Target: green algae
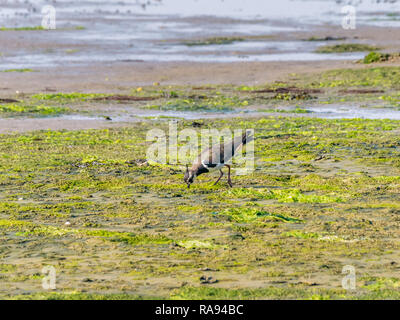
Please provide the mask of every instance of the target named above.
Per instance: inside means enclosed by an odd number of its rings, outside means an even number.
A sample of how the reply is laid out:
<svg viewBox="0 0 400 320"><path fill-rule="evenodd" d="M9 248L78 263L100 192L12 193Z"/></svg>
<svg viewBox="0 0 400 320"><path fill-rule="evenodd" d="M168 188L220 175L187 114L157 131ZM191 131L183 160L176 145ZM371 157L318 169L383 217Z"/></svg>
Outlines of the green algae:
<svg viewBox="0 0 400 320"><path fill-rule="evenodd" d="M47 29L42 26L36 26L30 27L32 26L27 26L25 27L0 27L0 31L45 31L50 29ZM60 30L71 30L69 29L76 30L85 30L86 28L82 26L76 26L72 28L67 28L57 29Z"/></svg>
<svg viewBox="0 0 400 320"><path fill-rule="evenodd" d="M98 237L115 242L122 242L131 245L158 244L164 244L171 243L171 240L163 236L156 236L143 234L141 235L137 235L125 232L119 232L104 230L91 230L64 228L47 225L39 225L30 222L17 220L1 219L0 222L0 228L16 231L16 236L26 237L33 236L56 237L61 237L69 235L81 236Z"/></svg>
<svg viewBox="0 0 400 320"><path fill-rule="evenodd" d="M306 41L337 41L344 40L347 38L341 37L334 37L330 36L320 37L313 36L303 40Z"/></svg>
<svg viewBox="0 0 400 320"><path fill-rule="evenodd" d="M373 67L375 68L359 69L343 69L326 71L311 82L311 86L322 87L370 87L374 88L378 87L398 88L400 83L399 77L400 73L400 67Z"/></svg>
<svg viewBox="0 0 400 320"><path fill-rule="evenodd" d="M303 232L295 230L294 231L286 232L281 235L287 237L292 237L304 239L316 239L321 238L321 235L311 232Z"/></svg>
<svg viewBox="0 0 400 320"><path fill-rule="evenodd" d="M48 101L48 100L61 102L68 101L85 101L96 98L105 96L105 94L87 93L83 93L74 92L70 93L61 93L43 94L45 93L36 94L32 95L32 99L44 101Z"/></svg>
<svg viewBox="0 0 400 320"><path fill-rule="evenodd" d="M345 291L336 289L328 290L318 289L310 290L298 288L289 289L276 287L249 289L233 289L206 287L188 287L175 291L172 296L172 299L179 300L185 300L189 299L198 300L212 300L216 299L233 300L265 299L295 299L300 297L303 299L317 300L322 299L326 299L345 298Z"/></svg>
<svg viewBox="0 0 400 320"><path fill-rule="evenodd" d="M400 122L395 120L331 119L280 116L256 118L234 118L214 120L178 120L178 131L187 128L255 128L255 172L231 177L235 186L231 189L225 184L211 186L218 176L210 174L199 176L189 190L183 182L183 169L173 166L137 165L146 155L146 132L155 127L168 131L168 123L164 121L144 121L125 128L72 131L44 131L20 134L0 135L0 238L6 245L19 244L14 256L28 258L30 269L23 270L7 252L2 253L5 272L0 296L9 299L95 299L156 297L166 299L258 299L262 298L283 299L362 299L371 297L377 299L399 297L396 282L391 280L361 279L356 293L341 290L341 266L349 264L363 264L362 272L384 279L393 279L392 266L369 261L389 261L399 252L393 235L398 225L398 190L400 183L399 138ZM304 79L302 85L319 87L321 83L332 89L350 84L357 86L365 80L367 86L396 88L398 68L388 67L324 72L310 80ZM39 292L40 280L34 275L41 271L43 259L63 274L59 294ZM217 88L224 96L254 103L250 91L231 86ZM91 100L91 96L58 96L48 96L48 101L73 104ZM200 285L199 278L210 272L220 283ZM16 282L34 289L26 296L12 290ZM397 103L396 92L383 94L382 102ZM83 274L105 281L81 282L78 276ZM191 95L181 88L168 88L178 94L177 99ZM124 294L128 288L133 292L147 292L144 296ZM38 253L34 246L49 248L49 252ZM305 275L312 275L315 280L304 282ZM77 288L84 288L85 292L68 292ZM205 98L189 98L200 102ZM218 288L220 284L233 289Z"/></svg>
<svg viewBox="0 0 400 320"><path fill-rule="evenodd" d="M161 105L151 105L146 107L147 109L160 110L188 111L228 111L232 110L236 107L243 107L248 105L250 103L246 100L242 100L237 97L226 97L222 95L216 95L218 96L193 99L177 99L173 101L170 101L165 104Z"/></svg>
<svg viewBox="0 0 400 320"><path fill-rule="evenodd" d="M33 115L50 116L59 115L66 112L68 109L62 107L42 105L35 105L13 104L2 104L0 107L0 114L11 116L20 115Z"/></svg>
<svg viewBox="0 0 400 320"><path fill-rule="evenodd" d="M351 52L355 52L372 51L379 50L380 48L368 45L362 44L358 44L354 43L352 44L344 44L328 45L320 47L315 51L318 53L338 53Z"/></svg>
<svg viewBox="0 0 400 320"><path fill-rule="evenodd" d="M41 26L35 26L33 27L0 27L0 31L38 31L47 30Z"/></svg>
<svg viewBox="0 0 400 320"><path fill-rule="evenodd" d="M208 38L203 40L189 41L182 42L187 46L198 46L217 45L226 45L231 44L235 42L242 41L246 40L245 39L240 37L215 37L213 38Z"/></svg>
<svg viewBox="0 0 400 320"><path fill-rule="evenodd" d="M1 72L9 73L13 72L24 73L30 72L34 72L34 70L29 68L23 68L21 69L10 69L2 70Z"/></svg>
<svg viewBox="0 0 400 320"><path fill-rule="evenodd" d="M304 108L298 107L297 107L293 109L265 109L257 110L261 112L272 113L295 113L299 114L304 113L310 113L310 111Z"/></svg>
<svg viewBox="0 0 400 320"><path fill-rule="evenodd" d="M267 219L267 220L271 220L270 219L279 221L297 223L302 221L302 220L294 218L280 214L272 213L254 208L230 208L216 214L228 216L234 221L240 223L249 223Z"/></svg>
<svg viewBox="0 0 400 320"><path fill-rule="evenodd" d="M386 53L381 53L373 51L372 51L364 57L363 62L365 64L367 64L379 62L383 62L389 60L389 59L391 55Z"/></svg>
<svg viewBox="0 0 400 320"><path fill-rule="evenodd" d="M199 248L200 249L212 249L218 247L208 241L190 240L183 240L177 242L177 245L184 248L189 249Z"/></svg>
<svg viewBox="0 0 400 320"><path fill-rule="evenodd" d="M160 299L160 297L154 297L144 296L132 294L101 294L78 292L67 292L63 293L59 292L41 292L43 293L27 294L22 294L9 297L5 297L5 299L10 300L143 300Z"/></svg>
<svg viewBox="0 0 400 320"><path fill-rule="evenodd" d="M286 203L298 202L301 203L323 203L342 202L342 199L338 197L332 197L324 195L309 195L302 193L299 189L283 190L257 189L241 189L237 188L222 193L217 197L221 198L228 197L238 198L261 199L273 199L279 201L277 202Z"/></svg>

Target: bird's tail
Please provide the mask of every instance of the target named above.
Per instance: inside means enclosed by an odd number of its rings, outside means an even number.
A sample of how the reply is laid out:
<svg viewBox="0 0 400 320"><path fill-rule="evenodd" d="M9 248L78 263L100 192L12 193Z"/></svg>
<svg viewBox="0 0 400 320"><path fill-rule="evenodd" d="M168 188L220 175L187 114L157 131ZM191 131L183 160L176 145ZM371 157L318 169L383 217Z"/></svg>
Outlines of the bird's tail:
<svg viewBox="0 0 400 320"><path fill-rule="evenodd" d="M248 130L246 130L244 134L242 136L242 144L244 145L250 142L254 139L254 136L252 135L252 131Z"/></svg>
<svg viewBox="0 0 400 320"><path fill-rule="evenodd" d="M232 149L232 154L236 154L234 153L241 147L252 141L254 138L252 134L254 132L251 130L246 130L242 137L238 137L233 140Z"/></svg>

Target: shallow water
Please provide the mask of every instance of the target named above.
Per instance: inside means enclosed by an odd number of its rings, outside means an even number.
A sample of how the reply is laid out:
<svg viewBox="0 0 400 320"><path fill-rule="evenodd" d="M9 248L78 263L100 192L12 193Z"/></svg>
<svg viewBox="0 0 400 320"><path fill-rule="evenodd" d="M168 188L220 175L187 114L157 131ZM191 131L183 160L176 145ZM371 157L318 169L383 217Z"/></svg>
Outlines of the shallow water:
<svg viewBox="0 0 400 320"><path fill-rule="evenodd" d="M129 60L162 61L234 62L239 61L299 61L333 59L360 59L364 53L323 55L313 53L318 46L327 44L323 42L287 41L278 41L270 39L235 42L229 45L187 46L181 43L185 40L221 36L272 36L293 31L306 31L327 24L341 26L343 15L340 9L348 2L325 0L291 0L269 1L249 0L245 2L238 0L185 0L184 5L181 0L173 0L151 1L151 5L147 5L147 1L123 1L113 2L97 0L60 0L56 2L39 0L21 1L2 1L0 13L0 26L12 27L39 26L42 19L41 10L43 5L51 4L56 7L57 30L50 32L23 32L27 42L43 43L43 49L33 49L28 45L24 50L5 51L0 58L0 68L30 68L71 64L84 64L92 62L108 62ZM400 18L392 14L400 11L400 3L383 3L371 1L353 1L356 6L358 23L363 24L400 26ZM84 26L86 30L73 30L74 26ZM76 51L68 53L67 46ZM50 46L54 49L46 50Z"/></svg>
<svg viewBox="0 0 400 320"><path fill-rule="evenodd" d="M188 119L202 119L227 118L241 116L245 117L248 116L259 116L259 117L271 115L304 117L315 117L327 119L351 119L355 118L368 119L381 119L400 120L400 111L388 109L375 109L356 107L351 107L339 105L332 105L328 107L310 107L304 108L310 112L298 114L294 113L276 113L260 112L252 110L246 110L227 112L214 113L212 112L203 113L189 112L177 112L171 111L167 112L163 111L157 112L151 112L144 114L139 114L121 117L112 117L113 121L117 121L128 122L133 120L135 116L144 117L142 116L151 117L170 117Z"/></svg>
<svg viewBox="0 0 400 320"><path fill-rule="evenodd" d="M263 112L256 110L238 110L222 112L192 112L170 111L138 110L131 109L128 113L123 115L117 114L115 115L109 114L113 122L133 122L138 121L138 118L165 118L198 119L228 118L233 117L259 116L259 117L272 115L304 117L315 117L329 119L337 119L341 118L346 119L358 118L367 119L381 119L400 120L400 111L388 108L367 108L355 106L337 105L330 105L321 107L317 106L312 106L304 108L310 113L290 113L289 107L285 113ZM101 120L108 121L102 116L67 115L56 118L70 120Z"/></svg>
<svg viewBox="0 0 400 320"><path fill-rule="evenodd" d="M381 119L400 120L400 111L388 109L370 109L351 106L339 105L332 105L327 107L313 107L305 108L310 112L301 114L286 112L288 113L278 113L260 112L256 110L239 110L227 112L185 112L144 110L138 109L137 110L131 109L129 113L120 114L86 115L79 114L65 115L54 117L24 118L0 118L0 134L15 132L26 132L38 130L79 130L117 127L136 122L146 119L150 120L154 119L168 121L180 119L192 120L203 119L226 119L236 117L256 117L260 118L272 116L297 117L313 117L327 119L350 119L354 118L371 119ZM108 121L105 116L112 118Z"/></svg>
<svg viewBox="0 0 400 320"><path fill-rule="evenodd" d="M156 17L167 16L176 16L183 17L204 16L227 17L237 19L260 19L291 20L296 23L334 23L341 20L341 8L346 5L354 5L362 22L367 24L370 19L381 20L390 20L391 16L386 18L383 14L399 12L400 6L399 2L395 0L388 1L368 0L345 1L323 0L291 0L269 1L249 0L245 1L239 0L185 0L184 5L182 0L128 0L115 2L100 0L88 0L84 1L72 0L47 1L43 0L11 1L2 1L2 16L11 19L14 13L23 16L38 13L43 5L55 5L59 13L66 16L74 15L95 16L102 16L118 19L127 15L138 15L142 18L150 16Z"/></svg>
<svg viewBox="0 0 400 320"><path fill-rule="evenodd" d="M380 108L366 108L350 106L336 105L332 105L325 107L309 107L305 109L311 111L310 115L314 115L323 118L333 118L337 119L342 118L351 118L374 119L381 119L400 120L400 111L387 108L386 109Z"/></svg>

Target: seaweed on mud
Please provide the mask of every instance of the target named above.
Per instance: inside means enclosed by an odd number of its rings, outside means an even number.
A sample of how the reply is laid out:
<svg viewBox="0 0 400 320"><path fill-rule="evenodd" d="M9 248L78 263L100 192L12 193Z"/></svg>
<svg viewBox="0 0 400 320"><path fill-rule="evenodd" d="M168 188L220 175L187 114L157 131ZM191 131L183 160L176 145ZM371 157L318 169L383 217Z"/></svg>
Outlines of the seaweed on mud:
<svg viewBox="0 0 400 320"><path fill-rule="evenodd" d="M0 103L19 103L21 102L15 99L5 98L4 98L0 98Z"/></svg>
<svg viewBox="0 0 400 320"><path fill-rule="evenodd" d="M40 31L47 30L44 27L40 26L35 26L33 27L0 27L0 31Z"/></svg>
<svg viewBox="0 0 400 320"><path fill-rule="evenodd" d="M244 38L238 37L215 37L213 38L209 38L201 40L186 41L182 43L188 46L196 46L215 45L224 45L231 44L238 41L244 41Z"/></svg>
<svg viewBox="0 0 400 320"><path fill-rule="evenodd" d="M327 45L319 47L316 51L318 53L337 53L354 52L358 52L373 51L378 50L381 48L373 46L364 44L351 43L346 44Z"/></svg>
<svg viewBox="0 0 400 320"><path fill-rule="evenodd" d="M231 209L226 209L221 212L215 213L213 214L223 215L227 216L234 221L240 223L250 223L259 222L263 220L271 220L296 223L302 222L302 220L281 214L272 213L256 208L229 208Z"/></svg>
<svg viewBox="0 0 400 320"><path fill-rule="evenodd" d="M339 90L339 93L344 94L373 94L382 93L386 92L384 90L374 89L342 89L344 90Z"/></svg>
<svg viewBox="0 0 400 320"><path fill-rule="evenodd" d="M159 97L155 97L137 96L117 95L109 95L111 96L96 97L91 100L96 101L119 101L123 102L128 101L151 101L159 99Z"/></svg>
<svg viewBox="0 0 400 320"><path fill-rule="evenodd" d="M270 88L255 90L250 91L250 93L280 93L287 94L285 93L292 94L314 94L323 93L323 89L300 88L296 87L278 87L276 88Z"/></svg>
<svg viewBox="0 0 400 320"><path fill-rule="evenodd" d="M49 31L49 29L47 29L42 26L34 26L32 27L28 26L26 27L0 27L0 31ZM65 30L85 30L85 27L83 26L74 26L76 27L68 28L62 28Z"/></svg>
<svg viewBox="0 0 400 320"><path fill-rule="evenodd" d="M0 106L0 114L11 116L24 115L33 115L50 116L59 115L66 112L68 110L62 107L42 105L34 105L12 104L4 104Z"/></svg>
<svg viewBox="0 0 400 320"><path fill-rule="evenodd" d="M277 116L247 117L177 121L178 130L212 128L255 128L255 171L240 175L235 174L240 163L233 162L233 189L224 184L212 186L218 173L200 176L189 190L183 182L183 169L178 165L151 165L146 160L146 152L150 142L146 140L146 133L155 127L168 132L168 122L147 119L128 126L109 129L62 131L41 131L0 135L0 236L4 244L2 256L0 297L7 299L140 299L144 297L156 297L164 299L255 299L259 298L328 299L386 299L399 297L396 266L391 264L400 253L393 235L400 226L399 218L400 159L399 120L323 119L286 115ZM212 92L192 92L192 86L171 86L158 89L143 87L143 96L176 91L178 98L160 97L160 104L191 99L189 104L233 107L258 103L251 92L272 88L271 94L297 94L297 90L319 90L308 94L338 95L341 99L347 91L362 98L363 93L380 94L379 90L385 91L380 100L398 103L399 67L333 70L291 81L260 86L213 86ZM65 93L52 95L42 94L21 103L29 105L39 99L56 106L68 103L68 107L95 104L91 99L106 96L102 94ZM363 263L363 271L357 293L341 289L341 266L353 263ZM44 260L54 265L63 280L57 283L58 292L42 293L39 276ZM286 110L289 103L274 101L273 109ZM29 293L22 295L16 288L30 288ZM17 263L23 257L25 264Z"/></svg>
<svg viewBox="0 0 400 320"><path fill-rule="evenodd" d="M346 69L330 70L322 73L307 80L308 85L314 88L352 87L372 87L368 89L380 89L384 87L395 89L400 87L400 67L392 66L387 66L383 67L376 67L361 69Z"/></svg>
<svg viewBox="0 0 400 320"><path fill-rule="evenodd" d="M337 41L346 40L346 38L344 37L335 37L331 36L319 37L313 36L311 37L303 40L306 41Z"/></svg>
<svg viewBox="0 0 400 320"><path fill-rule="evenodd" d="M361 60L362 63L367 64L376 63L385 62L393 60L397 60L400 58L400 54L398 53L382 53L373 51L371 52L365 56L363 60Z"/></svg>
<svg viewBox="0 0 400 320"><path fill-rule="evenodd" d="M259 112L274 113L287 113L304 114L309 113L312 111L296 106L298 107L296 107L292 109L283 109L277 108L273 109L273 108L264 109L260 109L258 110Z"/></svg>
<svg viewBox="0 0 400 320"><path fill-rule="evenodd" d="M317 98L311 95L306 92L300 92L298 93L278 93L272 97L274 98L272 99L281 100L308 100L315 99Z"/></svg>
<svg viewBox="0 0 400 320"><path fill-rule="evenodd" d="M11 69L1 70L0 72L4 72L8 73L15 72L21 73L34 72L34 70L29 68L22 68L20 69Z"/></svg>
<svg viewBox="0 0 400 320"><path fill-rule="evenodd" d="M241 99L235 96L231 97L220 95L212 96L210 97L206 96L192 95L191 98L184 98L174 99L164 104L160 105L152 105L145 107L148 109L165 110L188 111L230 111L237 107L241 107L246 106L249 104L248 100Z"/></svg>

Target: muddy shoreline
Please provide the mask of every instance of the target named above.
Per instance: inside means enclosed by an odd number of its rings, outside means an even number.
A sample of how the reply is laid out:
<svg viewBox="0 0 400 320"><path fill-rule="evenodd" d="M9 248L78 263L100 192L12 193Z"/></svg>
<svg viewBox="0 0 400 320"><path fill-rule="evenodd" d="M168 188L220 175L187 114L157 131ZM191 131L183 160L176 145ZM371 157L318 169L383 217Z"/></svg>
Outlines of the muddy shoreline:
<svg viewBox="0 0 400 320"><path fill-rule="evenodd" d="M35 11L31 5L42 4L41 0L29 0L14 6L30 6L30 11L10 20L0 13L0 23L17 30L0 30L0 181L0 257L0 298L7 299L386 299L399 299L400 183L400 58L380 63L358 63L368 52L315 53L319 47L335 44L379 47L382 53L400 53L400 29L393 26L399 18L385 12L359 15L362 21L354 31L340 28L340 5L335 3L331 10L327 1L281 0L277 6L288 3L301 10L260 12L257 0L245 2L243 11L233 11L230 17L221 16L222 10L214 16L184 16L173 14L138 14L132 19L130 4L58 0L59 30L18 31L18 27L37 26L40 9ZM232 163L233 188L228 187L226 176L214 186L218 172L200 175L189 190L183 180L183 165L155 164L147 160L150 143L147 134L156 128L168 133L170 120L177 120L178 131L186 129L255 129L254 172L239 175L240 161ZM46 291L41 287L45 265L54 266L57 276L57 290ZM343 288L343 266L355 266L357 276L357 291ZM218 0L203 0L207 12ZM252 20L245 16L246 11L261 15ZM317 2L325 8L320 16ZM181 0L169 0L177 5L181 8ZM289 19L275 19L283 13ZM193 6L184 11L193 14Z"/></svg>
<svg viewBox="0 0 400 320"><path fill-rule="evenodd" d="M143 62L113 63L105 66L96 64L81 67L47 68L39 72L13 73L0 73L0 98L5 99L25 100L33 94L42 93L46 94L75 92L82 93L132 94L132 90L143 87L184 88L206 88L218 85L232 85L261 86L268 83L289 81L293 80L300 81L304 78L310 78L325 71L339 69L350 69L354 70L367 69L372 66L352 61L331 61L285 62L202 63L176 62L165 63L159 62ZM32 118L20 117L14 119L0 118L0 133L17 132L27 132L37 130L72 130L106 128L122 126L130 126L147 116L174 116L178 118L182 116L177 112L160 112L153 114L141 109L141 105L137 105L136 109L131 107L128 102L124 103L117 102L102 106L94 101L76 106L74 110L78 115L83 113L82 119L63 117ZM253 114L258 108L244 112L239 110L231 115L235 117L264 117L272 114ZM190 113L182 118L194 119L213 118L213 112L205 114ZM320 116L328 118L337 117L329 114L329 106L322 106L319 111L321 115L309 114L305 116ZM389 66L400 66L398 62L375 63L372 67ZM341 96L352 94L357 94L357 90L347 93L343 90L336 93ZM93 119L85 116L85 112L95 112ZM215 118L230 117L226 115L215 113ZM344 104L341 106L351 110L353 106ZM122 119L115 121L115 118L121 118L120 111L123 118L130 118L126 121ZM110 116L114 121L107 121L103 116ZM348 118L348 110L342 114L344 118ZM378 90L376 93L377 97L384 93ZM335 112L339 114L340 105ZM366 117L362 112L360 117ZM148 104L144 100L142 105Z"/></svg>
<svg viewBox="0 0 400 320"><path fill-rule="evenodd" d="M30 94L41 92L77 92L122 93L139 86L147 86L156 83L163 85L197 85L218 84L259 85L275 81L284 81L292 74L310 74L332 69L351 68L357 69L371 67L351 61L333 61L314 61L300 62L296 61L284 62L254 62L232 63L195 63L189 62L185 63L175 62L164 63L158 62L143 62L115 63L108 65L99 65L95 64L82 67L52 68L46 68L39 72L15 73L0 73L0 98L15 97L16 92ZM385 64L383 66L398 66L400 63Z"/></svg>
<svg viewBox="0 0 400 320"><path fill-rule="evenodd" d="M51 66L37 66L32 68L32 72L0 72L0 98L5 98L16 93L59 92L106 92L119 93L125 92L133 87L151 85L156 82L165 85L193 85L222 84L253 85L276 81L284 81L292 74L311 74L331 69L352 68L368 68L368 65L356 63L356 60L330 60L330 54L320 54L323 60L315 61L254 61L232 62L195 62L187 55L187 61L149 61L130 59L123 60L71 62L56 63ZM397 52L400 45L400 29L389 27L375 27L363 26L353 30L344 30L338 27L316 26L310 31L280 33L274 36L277 47L285 41L296 41L300 44L310 37L322 38L333 35L339 38L344 37L346 42L366 43L382 47L384 52ZM82 54L87 50L89 57L92 51L109 53L109 49L106 44L90 44L90 48L85 49L86 44L79 41L66 45L62 42L56 42L46 39L47 32L41 31L33 36L31 31L1 32L0 45L3 49L1 60L18 52L25 52L28 56L47 48L48 52L42 57L50 56L55 52L63 50L65 56L70 56L65 50L82 50ZM32 55L32 61L40 62L41 57ZM224 45L211 49L217 52ZM396 62L384 65L400 65L400 62ZM317 41L318 45L329 43ZM388 35L382 38L382 34ZM123 46L118 50L124 50Z"/></svg>

